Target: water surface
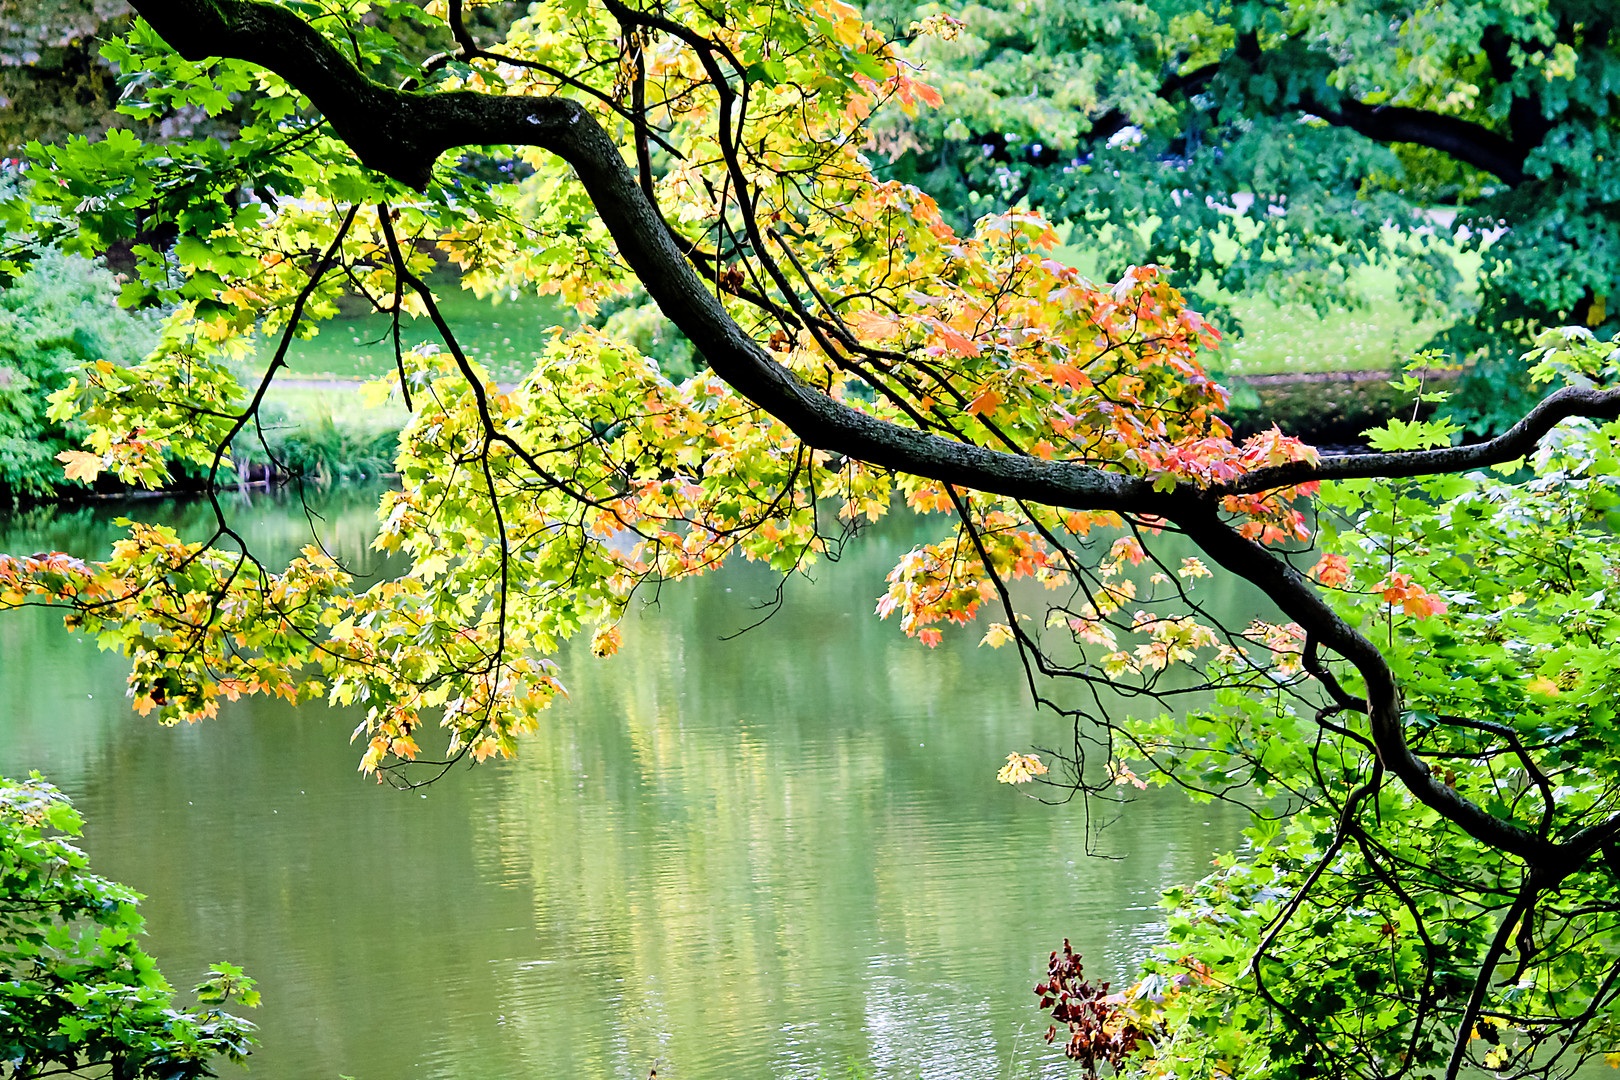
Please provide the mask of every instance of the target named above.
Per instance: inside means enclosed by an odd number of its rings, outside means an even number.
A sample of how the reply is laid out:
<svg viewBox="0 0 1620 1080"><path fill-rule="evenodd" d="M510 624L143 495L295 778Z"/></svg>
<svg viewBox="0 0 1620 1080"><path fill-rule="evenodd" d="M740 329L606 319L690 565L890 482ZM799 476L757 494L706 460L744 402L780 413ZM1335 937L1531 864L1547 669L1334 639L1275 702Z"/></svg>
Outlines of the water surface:
<svg viewBox="0 0 1620 1080"><path fill-rule="evenodd" d="M530 1077L681 1078L952 1077L1070 1076L1029 993L1049 951L1068 935L1102 977L1126 977L1154 940L1161 887L1203 876L1214 853L1235 844L1239 820L1164 793L1142 796L1101 833L1089 832L1084 806L1047 806L993 780L1006 752L1069 741L1063 723L1030 708L1011 650L978 649L971 630L930 652L870 615L885 572L927 526L900 519L788 587L784 607L764 625L727 642L722 636L754 621L777 579L747 565L671 589L626 622L624 651L607 661L575 648L559 658L569 694L515 761L457 770L423 792L396 792L359 776L354 712L255 700L223 708L217 721L164 729L129 712L121 663L40 610L0 615L0 773L40 770L71 793L89 822L85 842L96 868L145 892L150 948L175 985L188 986L216 959L241 963L265 991L251 1076L264 1080ZM196 535L208 521L199 505L151 503L32 514L0 527L0 550L104 552L120 512L167 519ZM282 558L309 539L310 520L295 498L233 499L233 512L268 558ZM374 492L328 498L316 523L332 553L365 570Z"/></svg>

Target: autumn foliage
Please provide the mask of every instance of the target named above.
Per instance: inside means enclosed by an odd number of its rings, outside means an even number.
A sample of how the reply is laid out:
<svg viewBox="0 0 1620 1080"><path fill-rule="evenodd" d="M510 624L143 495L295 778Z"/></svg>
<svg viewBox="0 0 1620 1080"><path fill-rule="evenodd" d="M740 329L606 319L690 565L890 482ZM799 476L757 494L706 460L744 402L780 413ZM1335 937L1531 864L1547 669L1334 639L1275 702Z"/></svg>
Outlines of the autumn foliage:
<svg viewBox="0 0 1620 1080"><path fill-rule="evenodd" d="M1590 1055L1620 1032L1620 914L1608 868L1620 847L1614 529L1620 526L1618 354L1583 330L1543 333L1532 371L1561 386L1500 439L1461 447L1447 424L1411 419L1369 434L1373 452L1333 459L1274 429L1238 443L1220 415L1228 396L1201 363L1218 334L1151 265L1099 284L1051 257L1059 236L1041 214L1019 207L957 231L924 190L875 175L866 151L871 122L939 103L924 74L843 3L574 0L534 6L497 48L474 40L453 1L420 14L455 46L413 61L377 26L339 14L313 27L294 6L251 0L135 0L144 15L119 57L136 72L129 108L219 108L251 86L250 114L236 142L143 145L127 134L35 152L30 187L5 220L88 250L135 243L126 301L167 305L160 345L140 365L92 364L52 400L53 418L88 425L88 445L63 456L70 474L158 487L180 461L223 483L295 336L317 329L347 293L391 318L397 370L371 390L410 409L376 541L404 570L366 585L314 546L286 567L263 566L218 500L213 535L195 540L139 523L99 562L47 554L0 560L0 607L45 603L129 658L135 708L167 722L204 718L243 693L360 705L361 769L408 782L417 766L512 755L565 684L552 656L576 633L604 660L621 649L620 622L640 594L743 557L792 574L884 515L909 511L938 526L888 574L876 610L925 647L956 631L1016 652L1033 698L1066 722L1058 753L1010 755L1000 779L1114 800L1157 782L1248 809L1250 846L1170 901L1166 942L1143 979L1201 973L1164 1005L1167 1045L1064 953L1043 986L1081 1061L1191 1076L1457 1076L1467 1063L1557 1071L1559 1054ZM553 292L585 312L641 287L703 356L705 370L675 381L627 342L590 328L558 333L516 385L497 384L462 347L425 279L442 257L474 292ZM501 146L535 172L519 185L486 186L454 166L466 146ZM1471 1034L1487 1017L1516 1034L1482 1053ZM233 367L260 348L271 356L251 388ZM931 17L910 32L947 38L961 28ZM147 243L153 221L173 225L173 244ZM1252 588L1238 618L1231 580ZM1521 975L1498 978L1510 945Z"/></svg>

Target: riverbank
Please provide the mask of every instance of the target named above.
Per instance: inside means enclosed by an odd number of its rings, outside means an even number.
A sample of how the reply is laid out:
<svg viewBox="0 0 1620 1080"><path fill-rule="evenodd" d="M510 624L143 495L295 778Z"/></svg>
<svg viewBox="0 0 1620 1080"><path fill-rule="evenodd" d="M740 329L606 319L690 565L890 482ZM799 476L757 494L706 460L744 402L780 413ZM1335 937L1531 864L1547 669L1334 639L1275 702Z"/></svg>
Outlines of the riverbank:
<svg viewBox="0 0 1620 1080"><path fill-rule="evenodd" d="M1227 416L1239 437L1277 426L1290 434L1327 447L1363 447L1362 433L1395 417L1411 417L1415 406L1420 416L1433 412L1433 405L1417 406L1411 395L1394 389L1395 374L1388 370L1336 370L1223 376L1233 398ZM396 430L406 419L405 409L395 400L376 408L365 407L360 391L365 379L328 377L280 379L267 400L291 422L314 428L312 442L331 442L330 426L377 430L391 426ZM1458 371L1435 370L1423 373L1426 392L1451 389L1461 377Z"/></svg>

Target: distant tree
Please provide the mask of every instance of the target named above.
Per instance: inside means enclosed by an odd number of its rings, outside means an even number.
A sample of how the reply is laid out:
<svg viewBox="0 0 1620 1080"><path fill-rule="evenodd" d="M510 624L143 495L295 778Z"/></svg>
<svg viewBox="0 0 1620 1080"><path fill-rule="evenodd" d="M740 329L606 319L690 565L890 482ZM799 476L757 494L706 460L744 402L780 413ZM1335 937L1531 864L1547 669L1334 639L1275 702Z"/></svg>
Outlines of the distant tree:
<svg viewBox="0 0 1620 1080"><path fill-rule="evenodd" d="M114 112L119 94L115 69L100 53L100 43L126 31L134 15L126 0L0 0L0 154L20 156L27 142L38 139L55 143L72 134L98 138L110 126L127 125L130 121Z"/></svg>
<svg viewBox="0 0 1620 1080"><path fill-rule="evenodd" d="M46 250L8 288L0 292L0 500L47 496L65 487L56 454L79 447L88 430L80 423L49 419L50 395L64 388L84 363L105 360L127 365L141 358L156 341L155 328L116 306L118 288L111 275L87 259Z"/></svg>
<svg viewBox="0 0 1620 1080"><path fill-rule="evenodd" d="M837 0L566 1L535 6L497 48L471 38L458 0L420 14L457 43L400 84L393 36L354 16L255 0L136 0L143 15L117 62L142 78L129 108L226 107L235 88L258 87L238 140L144 144L127 132L39 151L29 196L3 209L21 252L31 228L91 250L167 221L173 244L142 244L125 299L174 306L158 350L139 366L96 363L53 399L53 416L89 425L88 447L60 454L67 477L159 484L177 457L222 481L296 335L313 331L348 292L394 317L398 391L414 415L399 442L399 487L381 497L378 547L399 553L403 574L362 587L317 545L285 568L260 565L221 500L207 538L137 522L102 562L53 553L0 558L0 605L56 604L72 625L129 655L134 708L167 721L199 719L245 693L364 706L362 769L406 783L516 749L561 688L554 653L576 632L607 657L637 591L703 572L738 554L792 573L902 503L941 524L891 572L877 609L925 646L990 611L981 642L1016 649L1033 696L1063 717L1063 768L1014 752L1003 779L1046 778L1104 799L1155 780L1250 809L1252 844L1174 902L1163 950L1128 996L1131 1028L1090 1058L1174 1076L1456 1078L1468 1067L1547 1077L1620 1044L1620 716L1620 461L1620 347L1579 328L1539 336L1532 372L1558 387L1494 441L1456 448L1447 422L1395 422L1372 436L1374 452L1330 459L1273 430L1236 445L1218 413L1228 398L1197 362L1215 333L1152 266L1100 287L1047 255L1058 236L1040 215L1015 210L959 234L922 190L874 176L862 151L873 110L941 101L884 37ZM641 285L707 365L677 384L631 344L587 328L557 336L519 386L499 386L470 359L423 278L436 251L462 265L468 288L555 291L586 309ZM467 147L521 155L536 171L523 185L491 187L453 165ZM1219 607L1199 582L1218 571L1250 583L1276 610L1256 621ZM1073 1010L1079 961L1055 956L1053 1006ZM266 334L262 377L245 393L230 367ZM919 32L949 37L955 24L935 16ZM404 317L414 311L434 330L421 342Z"/></svg>
<svg viewBox="0 0 1620 1080"><path fill-rule="evenodd" d="M1615 330L1620 284L1620 114L1614 95L1620 80L1619 6L1609 0L1513 0L1455 5L1375 0L1209 3L1202 0L992 0L929 6L961 19L953 35L915 35L913 5L879 1L871 14L893 34L916 38L907 54L927 63L953 107L908 118L892 110L874 133L898 175L932 192L960 223L1016 205L1032 205L1074 228L1069 241L1090 251L1112 272L1131 264L1155 262L1208 304L1216 288L1330 306L1355 296L1348 275L1375 260L1399 271L1403 298L1418 310L1456 316L1439 343L1483 364L1469 403L1483 426L1506 427L1527 405L1518 357L1539 329L1572 322ZM1478 276L1465 283L1439 239L1482 261Z"/></svg>

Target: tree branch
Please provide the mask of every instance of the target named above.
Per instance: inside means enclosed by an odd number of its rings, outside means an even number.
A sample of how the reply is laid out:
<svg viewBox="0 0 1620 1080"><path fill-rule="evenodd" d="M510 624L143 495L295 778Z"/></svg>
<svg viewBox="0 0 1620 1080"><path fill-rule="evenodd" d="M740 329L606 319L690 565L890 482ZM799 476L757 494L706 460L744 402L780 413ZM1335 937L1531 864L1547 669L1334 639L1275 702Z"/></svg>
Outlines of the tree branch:
<svg viewBox="0 0 1620 1080"><path fill-rule="evenodd" d="M1517 823L1497 817L1438 780L1407 744L1402 721L1402 696L1389 665L1376 646L1330 608L1322 596L1303 575L1260 543L1243 538L1211 509L1201 520L1190 514L1177 519L1187 533L1216 563L1257 585L1288 616L1307 629L1310 635L1354 665L1365 685L1369 729L1381 764L1420 800L1480 842L1516 856L1533 865L1550 865L1561 858L1558 846Z"/></svg>
<svg viewBox="0 0 1620 1080"><path fill-rule="evenodd" d="M1313 481L1373 478L1400 478L1458 472L1511 462L1532 452L1541 438L1561 421L1574 417L1609 421L1620 419L1620 388L1607 390L1567 387L1546 397L1504 434L1481 444L1394 453L1355 454L1326 459L1316 464L1299 461L1257 470L1221 488L1221 494L1251 494Z"/></svg>
<svg viewBox="0 0 1620 1080"><path fill-rule="evenodd" d="M625 260L666 315L697 346L719 376L814 447L965 487L1067 507L1165 516L1205 496L1190 484L1172 492L1157 492L1146 479L1112 474L1084 465L999 452L898 426L842 404L802 383L736 324L687 261L608 134L582 105L564 98L491 95L472 91L409 93L373 83L317 32L287 10L258 0L136 0L136 9L187 59L226 55L266 67L305 93L367 166L419 190L427 186L436 157L452 148L467 145L529 145L548 150L572 165Z"/></svg>
<svg viewBox="0 0 1620 1080"><path fill-rule="evenodd" d="M418 189L427 186L437 155L460 145L528 145L552 151L573 167L626 262L664 312L706 357L715 373L813 447L948 484L1059 507L1156 516L1178 523L1217 562L1263 589L1288 615L1359 670L1366 687L1370 730L1381 761L1418 798L1485 844L1540 865L1559 855L1558 847L1512 821L1497 818L1433 778L1404 740L1399 687L1378 649L1335 614L1305 578L1262 545L1243 539L1219 515L1219 497L1337 475L1402 475L1462 469L1519 456L1562 416L1620 413L1620 392L1568 391L1555 394L1503 438L1478 448L1340 459L1341 463L1265 470L1257 480L1204 490L1187 481L1160 492L1148 481L1066 461L1049 461L948 439L875 418L806 386L738 326L688 262L614 142L583 105L563 98L488 95L472 91L406 93L373 83L324 38L288 10L255 0L135 0L135 7L188 59L224 54L270 68L310 97L365 165Z"/></svg>
<svg viewBox="0 0 1620 1080"><path fill-rule="evenodd" d="M1404 106L1370 105L1351 98L1344 98L1332 105L1307 96L1301 99L1301 108L1336 126L1346 127L1378 142L1406 142L1429 147L1495 176L1510 186L1518 186L1527 179L1523 166L1529 148L1518 145L1478 123L1457 117Z"/></svg>

